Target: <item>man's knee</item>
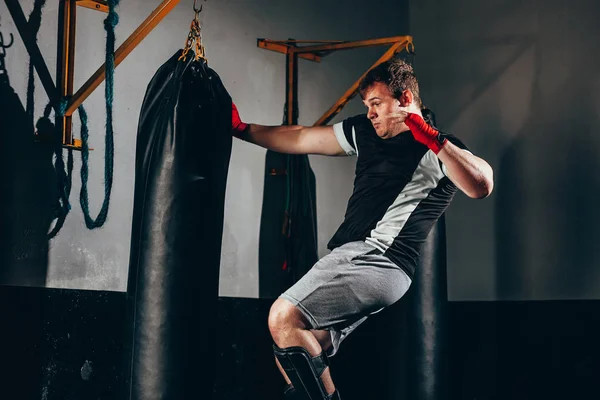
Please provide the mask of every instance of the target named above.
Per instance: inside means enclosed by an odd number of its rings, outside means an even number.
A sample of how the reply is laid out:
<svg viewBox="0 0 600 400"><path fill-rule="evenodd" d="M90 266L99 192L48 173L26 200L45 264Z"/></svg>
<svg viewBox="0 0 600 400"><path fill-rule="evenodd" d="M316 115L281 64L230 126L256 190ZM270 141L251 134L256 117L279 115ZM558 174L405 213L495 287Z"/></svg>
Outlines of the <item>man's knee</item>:
<svg viewBox="0 0 600 400"><path fill-rule="evenodd" d="M272 305L269 313L268 322L269 330L274 338L282 332L291 329L308 329L308 322L299 309L287 300L279 298Z"/></svg>
<svg viewBox="0 0 600 400"><path fill-rule="evenodd" d="M329 331L325 330L311 330L311 331L319 343L322 349L322 350L327 351L331 348L333 344L332 341L331 334Z"/></svg>

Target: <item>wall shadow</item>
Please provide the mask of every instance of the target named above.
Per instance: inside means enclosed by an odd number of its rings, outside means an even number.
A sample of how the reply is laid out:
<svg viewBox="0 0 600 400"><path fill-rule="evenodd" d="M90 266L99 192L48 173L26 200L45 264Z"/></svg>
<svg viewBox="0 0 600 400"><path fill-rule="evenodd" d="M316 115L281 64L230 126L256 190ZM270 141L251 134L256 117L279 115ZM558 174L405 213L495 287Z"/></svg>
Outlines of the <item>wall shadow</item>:
<svg viewBox="0 0 600 400"><path fill-rule="evenodd" d="M53 150L51 145L34 142L34 127L21 102L11 85L8 74L1 74L0 79L0 154L0 185L1 201L0 214L0 285L45 286L49 251L48 233L53 217L53 199L56 199L56 178L52 161Z"/></svg>
<svg viewBox="0 0 600 400"><path fill-rule="evenodd" d="M557 39L552 13L540 13L540 38L535 47L533 82L523 82L533 86L528 119L503 153L497 169L495 218L497 263L496 278L496 297L500 299L515 298L543 300L548 299L584 299L597 298L600 288L599 253L595 248L600 236L600 211L596 206L600 191L600 161L596 155L600 147L598 108L600 98L593 82L600 82L597 63L592 62L593 40L591 15L600 12L600 5L596 4L593 10L569 10L565 18L578 17L578 25Z"/></svg>

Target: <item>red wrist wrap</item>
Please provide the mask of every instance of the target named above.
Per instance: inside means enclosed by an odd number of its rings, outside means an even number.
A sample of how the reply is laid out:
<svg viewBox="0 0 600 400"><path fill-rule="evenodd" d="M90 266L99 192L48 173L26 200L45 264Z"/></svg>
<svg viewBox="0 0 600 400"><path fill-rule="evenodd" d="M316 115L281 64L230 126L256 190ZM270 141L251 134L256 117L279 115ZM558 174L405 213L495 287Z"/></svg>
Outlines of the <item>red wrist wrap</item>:
<svg viewBox="0 0 600 400"><path fill-rule="evenodd" d="M249 126L249 125L241 121L237 108L233 102L232 103L232 131L234 136L238 137L242 137L246 132Z"/></svg>
<svg viewBox="0 0 600 400"><path fill-rule="evenodd" d="M448 141L445 137L441 143L438 139L439 132L426 123L418 114L409 113L405 121L406 125L408 126L416 140L425 145L437 155Z"/></svg>

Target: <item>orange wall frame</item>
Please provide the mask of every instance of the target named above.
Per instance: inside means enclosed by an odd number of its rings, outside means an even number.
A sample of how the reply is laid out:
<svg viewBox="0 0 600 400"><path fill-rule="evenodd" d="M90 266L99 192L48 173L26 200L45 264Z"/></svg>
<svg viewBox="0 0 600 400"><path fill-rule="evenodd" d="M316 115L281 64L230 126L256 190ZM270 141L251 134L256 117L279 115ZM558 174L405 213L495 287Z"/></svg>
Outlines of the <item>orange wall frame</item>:
<svg viewBox="0 0 600 400"><path fill-rule="evenodd" d="M295 40L277 41L259 38L257 42L257 47L282 53L286 55L286 107L285 112L287 125L297 124L297 93L298 89L297 76L297 69L298 57L319 63L321 58L338 50L345 50L363 47L368 47L384 45L390 45L389 49L362 75L323 116L314 123L315 126L326 124L337 115L348 102L356 95L360 81L367 74L369 70L388 60L401 51L405 50L410 54L414 54L413 36L397 36L393 37L356 41L335 42L329 41L299 41ZM304 42L303 47L297 45Z"/></svg>
<svg viewBox="0 0 600 400"><path fill-rule="evenodd" d="M56 119L57 126L62 126L62 138L63 146L79 150L81 149L81 141L72 137L72 114L85 100L105 79L105 63L100 67L82 86L74 95L73 88L75 61L76 15L77 5L103 12L108 12L108 4L106 0L59 0L59 25L57 49L57 57L56 80L58 87L54 83L38 46L28 27L28 22L18 0L4 0L14 21L44 88L52 104L57 105L60 98L68 97L69 101L65 115ZM115 67L119 65L135 48L163 19L181 0L163 0L160 4L125 41L114 53L114 59Z"/></svg>

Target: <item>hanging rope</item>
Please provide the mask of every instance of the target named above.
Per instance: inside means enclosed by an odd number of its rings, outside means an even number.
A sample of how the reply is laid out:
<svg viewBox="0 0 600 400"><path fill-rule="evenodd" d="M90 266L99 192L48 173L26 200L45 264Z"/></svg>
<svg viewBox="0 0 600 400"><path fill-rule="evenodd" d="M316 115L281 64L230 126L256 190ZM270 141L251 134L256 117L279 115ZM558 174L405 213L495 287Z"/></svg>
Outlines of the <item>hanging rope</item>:
<svg viewBox="0 0 600 400"><path fill-rule="evenodd" d="M49 239L55 237L62 227L71 208L69 201L72 183L73 157L73 153L72 149L68 149L67 166L67 170L65 173L65 168L62 149L62 136L60 130L56 128L50 119L50 114L52 110L52 104L49 103L45 108L43 117L38 120L36 127L38 134L47 137L53 138L54 150L55 156L54 165L57 181L57 198L53 210L53 216L56 221L54 227L48 235ZM58 111L59 115L64 115L68 101L64 100L59 104Z"/></svg>
<svg viewBox="0 0 600 400"><path fill-rule="evenodd" d="M106 109L105 170L104 176L105 186L103 203L96 219L91 218L89 208L89 199L87 186L89 174L89 134L87 113L81 104L78 109L81 125L82 153L82 162L81 173L82 185L80 195L80 201L87 229L93 229L103 226L107 218L113 181L114 153L113 110L114 86L114 68L115 28L119 21L119 17L115 10L120 0L108 0L109 13L104 22L106 33L106 76L105 89ZM39 136L52 138L55 152L54 166L57 180L57 198L53 209L53 213L56 223L48 235L50 239L56 236L62 227L71 208L69 200L72 185L73 151L70 147L67 152L66 172L63 156L62 131L51 122L50 115L54 104L48 104L45 108L43 116L35 125ZM36 0L29 21L36 42L41 22L42 10L47 0ZM33 72L33 66L30 59L27 98L27 112L33 120L34 106L34 94L35 88ZM65 115L69 102L69 98L62 98L59 103L55 105L55 113L59 118Z"/></svg>
<svg viewBox="0 0 600 400"><path fill-rule="evenodd" d="M79 113L81 121L82 159L81 175L82 185L80 195L80 202L84 215L86 226L90 229L101 227L105 222L108 214L113 178L114 156L113 106L114 84L114 72L115 66L114 62L115 28L119 21L119 17L115 10L120 0L108 0L109 12L107 17L104 22L106 33L107 31L106 48L106 77L105 88L106 110L105 158L105 168L104 172L105 188L104 198L102 206L96 219L92 219L90 215L87 183L88 185L88 167L89 151L88 140L89 134L87 124L87 114L82 106L79 107Z"/></svg>

